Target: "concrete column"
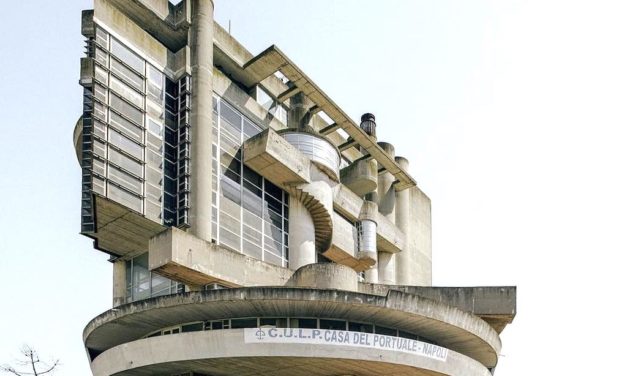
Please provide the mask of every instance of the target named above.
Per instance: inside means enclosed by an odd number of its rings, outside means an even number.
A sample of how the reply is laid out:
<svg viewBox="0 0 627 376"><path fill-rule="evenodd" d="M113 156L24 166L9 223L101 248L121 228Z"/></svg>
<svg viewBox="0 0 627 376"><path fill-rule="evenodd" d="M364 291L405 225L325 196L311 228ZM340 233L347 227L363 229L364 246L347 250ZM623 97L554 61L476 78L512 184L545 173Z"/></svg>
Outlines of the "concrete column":
<svg viewBox="0 0 627 376"><path fill-rule="evenodd" d="M413 257L413 251L411 247L409 234L410 228L410 202L409 189L404 189L406 190L396 192L395 219L395 225L401 230L405 236L405 249L396 255L397 280L397 284L402 285L412 285L414 280L411 269L411 261ZM408 160L403 157L395 157L396 163L407 172L409 163Z"/></svg>
<svg viewBox="0 0 627 376"><path fill-rule="evenodd" d="M126 262L122 260L118 260L113 263L113 307L116 307L126 303L127 294L126 289Z"/></svg>
<svg viewBox="0 0 627 376"><path fill-rule="evenodd" d="M396 179L391 173L386 170L378 175L378 208L380 213L385 217L394 223L396 219L395 214L395 205L396 197L394 188L392 185ZM395 158L395 150L392 144L384 142L378 142L378 144L391 158Z"/></svg>
<svg viewBox="0 0 627 376"><path fill-rule="evenodd" d="M392 285L396 284L396 254L387 252L378 252L377 263L379 283L383 284Z"/></svg>
<svg viewBox="0 0 627 376"><path fill-rule="evenodd" d="M365 271L365 281L369 283L379 283L378 259L377 255L376 240L377 223L368 219L364 219L360 221L360 227L358 235L359 237L359 255L366 255L374 259L376 263L373 267Z"/></svg>
<svg viewBox="0 0 627 376"><path fill-rule="evenodd" d="M395 178L390 172L384 171L378 175L378 207L379 213L385 217L393 223L396 221L395 211L396 193L393 185ZM396 255L391 253L383 252L378 252L378 264L379 282L385 284L396 284ZM377 143L391 158L395 158L395 150L392 144L384 142Z"/></svg>
<svg viewBox="0 0 627 376"><path fill-rule="evenodd" d="M191 141L190 212L189 219L191 232L198 237L205 240L211 240L211 228L212 166L211 162L212 134L212 101L213 93L212 84L213 62L213 15L214 5L212 0L191 0L192 23L189 33L189 41L191 52L192 92L191 97Z"/></svg>
<svg viewBox="0 0 627 376"><path fill-rule="evenodd" d="M308 110L306 106L306 98L304 93L300 92L293 96L290 100L290 110L288 118L288 128L301 129L305 128L309 122L310 118L308 114Z"/></svg>
<svg viewBox="0 0 627 376"><path fill-rule="evenodd" d="M316 263L315 230L313 221L307 208L297 199L290 195L289 202L289 268L295 270L305 265Z"/></svg>

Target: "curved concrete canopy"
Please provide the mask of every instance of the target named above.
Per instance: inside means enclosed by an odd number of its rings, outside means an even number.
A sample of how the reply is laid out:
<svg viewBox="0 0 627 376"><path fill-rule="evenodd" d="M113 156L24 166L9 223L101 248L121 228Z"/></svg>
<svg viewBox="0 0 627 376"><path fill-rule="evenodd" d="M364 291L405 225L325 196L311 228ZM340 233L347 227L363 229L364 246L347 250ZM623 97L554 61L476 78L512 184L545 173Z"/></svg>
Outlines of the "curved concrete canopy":
<svg viewBox="0 0 627 376"><path fill-rule="evenodd" d="M343 319L376 324L415 333L435 341L440 345L475 359L487 367L495 367L501 344L498 335L486 322L475 316L453 307L414 295L391 290L386 297L346 291L272 287L251 287L188 293L159 297L123 305L102 314L92 320L84 330L83 336L86 348L100 352L119 345L136 340L158 329L183 323L206 320L242 317L314 317Z"/></svg>
<svg viewBox="0 0 627 376"><path fill-rule="evenodd" d="M91 365L94 376L131 376L165 374L173 374L192 371L219 376L245 376L249 375L286 376L330 376L343 375L366 376L392 375L399 376L433 376L448 375L489 376L490 372L478 362L458 353L450 351L445 362L418 355L380 349L356 347L345 345L321 345L258 343L245 343L243 329L229 330L184 333L138 340L109 349L95 359Z"/></svg>

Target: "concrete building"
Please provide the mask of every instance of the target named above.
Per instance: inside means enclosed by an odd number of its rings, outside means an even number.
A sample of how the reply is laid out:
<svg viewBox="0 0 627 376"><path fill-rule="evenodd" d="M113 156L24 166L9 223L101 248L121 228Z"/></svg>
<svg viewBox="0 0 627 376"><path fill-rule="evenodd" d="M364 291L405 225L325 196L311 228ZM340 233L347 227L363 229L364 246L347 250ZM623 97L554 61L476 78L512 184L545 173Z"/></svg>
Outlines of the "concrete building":
<svg viewBox="0 0 627 376"><path fill-rule="evenodd" d="M408 160L396 155L392 144L377 140L375 115L364 113L358 125L275 45L255 56L213 21L214 3L210 0L184 0L175 5L165 0L94 0L94 9L82 12L82 33L86 39L86 57L81 59L80 83L84 91L83 112L74 129L74 142L82 171L81 232L94 240L94 248L108 254L113 265L113 308L90 321L83 333L84 342L93 375L490 375L496 366L501 346L499 334L516 314L516 287L439 288L431 286L431 202L408 173Z"/></svg>

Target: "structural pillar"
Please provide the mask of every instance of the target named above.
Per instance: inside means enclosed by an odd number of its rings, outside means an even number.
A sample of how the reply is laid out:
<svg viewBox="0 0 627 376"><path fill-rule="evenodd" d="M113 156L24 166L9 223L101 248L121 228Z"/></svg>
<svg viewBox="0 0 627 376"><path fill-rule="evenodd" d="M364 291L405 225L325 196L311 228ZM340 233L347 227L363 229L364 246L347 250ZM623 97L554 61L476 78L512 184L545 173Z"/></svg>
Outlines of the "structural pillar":
<svg viewBox="0 0 627 376"><path fill-rule="evenodd" d="M214 5L212 0L191 0L192 22L189 34L189 41L191 52L192 91L191 96L191 130L190 213L189 217L190 225L190 230L195 236L209 241L211 237L212 159L211 155L212 141L212 106L213 92L212 85L213 63L213 17Z"/></svg>
<svg viewBox="0 0 627 376"><path fill-rule="evenodd" d="M393 223L396 221L395 214L395 210L396 194L393 185L395 178L391 173L386 170L379 174L378 179L378 207L379 213L385 217ZM378 265L379 283L386 284L396 284L396 254L385 252L378 252ZM377 143L391 158L395 158L395 150L392 144L384 142Z"/></svg>
<svg viewBox="0 0 627 376"><path fill-rule="evenodd" d="M377 256L376 239L377 223L371 220L365 219L360 221L358 234L359 238L359 251L360 255L367 255L374 259L376 262L372 268L365 270L365 281L369 283L379 283L379 272L378 267L379 261Z"/></svg>
<svg viewBox="0 0 627 376"><path fill-rule="evenodd" d="M126 285L126 262L119 259L113 262L113 289L112 293L113 299L113 307L116 307L126 303L127 294Z"/></svg>
<svg viewBox="0 0 627 376"><path fill-rule="evenodd" d="M378 210L377 206L378 200L378 195L377 188L371 192L366 193L363 198L364 200L364 208L368 209L359 216L361 220L358 234L359 238L359 253L362 255L367 255L375 260L375 264L369 269L365 270L365 281L369 283L379 283L380 276L379 273L379 261L376 243L376 239L377 223L373 220ZM377 140L376 131L377 126L374 115L370 113L366 113L361 116L360 127L370 138L374 143ZM368 150L362 149L363 154ZM376 159L371 162L376 163ZM364 218L361 218L363 214L365 214Z"/></svg>
<svg viewBox="0 0 627 376"><path fill-rule="evenodd" d="M289 269L296 270L305 265L316 263L315 227L311 216L307 208L296 198L290 195L289 200L289 223L290 227L289 236Z"/></svg>
<svg viewBox="0 0 627 376"><path fill-rule="evenodd" d="M395 207L395 225L403 232L405 240L405 248L401 252L396 255L397 284L402 285L412 285L414 280L411 269L411 261L414 256L412 247L410 243L410 203L409 188L401 191L397 191L395 195L396 204ZM396 163L407 172L409 163L407 159L403 157L395 157Z"/></svg>

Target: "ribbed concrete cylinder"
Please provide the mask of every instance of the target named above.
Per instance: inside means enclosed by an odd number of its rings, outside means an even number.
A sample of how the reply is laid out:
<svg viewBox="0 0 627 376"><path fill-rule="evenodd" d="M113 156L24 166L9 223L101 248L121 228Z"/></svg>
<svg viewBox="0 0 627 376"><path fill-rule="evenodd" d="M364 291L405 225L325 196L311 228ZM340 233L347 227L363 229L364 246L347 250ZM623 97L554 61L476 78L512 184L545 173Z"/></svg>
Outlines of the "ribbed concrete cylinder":
<svg viewBox="0 0 627 376"><path fill-rule="evenodd" d="M409 190L406 189L401 191L396 192L395 220L396 226L405 234L405 249L396 255L397 284L402 285L408 285L413 284L412 272L410 267L413 254L410 244L409 238L410 214L410 207ZM395 157L396 163L407 172L409 163L407 159L403 157Z"/></svg>
<svg viewBox="0 0 627 376"><path fill-rule="evenodd" d="M200 239L211 240L211 220L212 172L211 156L212 140L212 100L213 94L212 83L213 61L213 17L214 5L212 0L191 0L192 22L189 34L191 53L192 91L191 110L191 132L190 211L189 219L190 223L190 231Z"/></svg>
<svg viewBox="0 0 627 376"><path fill-rule="evenodd" d="M297 199L290 195L289 202L289 222L290 226L289 237L289 269L296 270L305 265L316 263L315 227L311 216L307 208Z"/></svg>
<svg viewBox="0 0 627 376"><path fill-rule="evenodd" d="M359 253L363 255L367 255L377 261L373 267L365 271L365 281L371 283L378 283L379 279L378 272L378 266L376 244L376 239L377 223L371 220L364 219L360 221L360 226L358 234L359 240Z"/></svg>
<svg viewBox="0 0 627 376"><path fill-rule="evenodd" d="M126 303L126 262L122 260L118 260L113 263L113 289L112 293L113 299L113 307L116 307Z"/></svg>
<svg viewBox="0 0 627 376"><path fill-rule="evenodd" d="M392 222L396 223L395 211L396 193L393 185L395 178L390 172L386 171L378 175L378 207L379 213ZM383 252L378 252L378 264L379 283L386 284L396 284L396 255L391 253ZM395 150L392 144L384 142L377 143L391 158L395 158Z"/></svg>

